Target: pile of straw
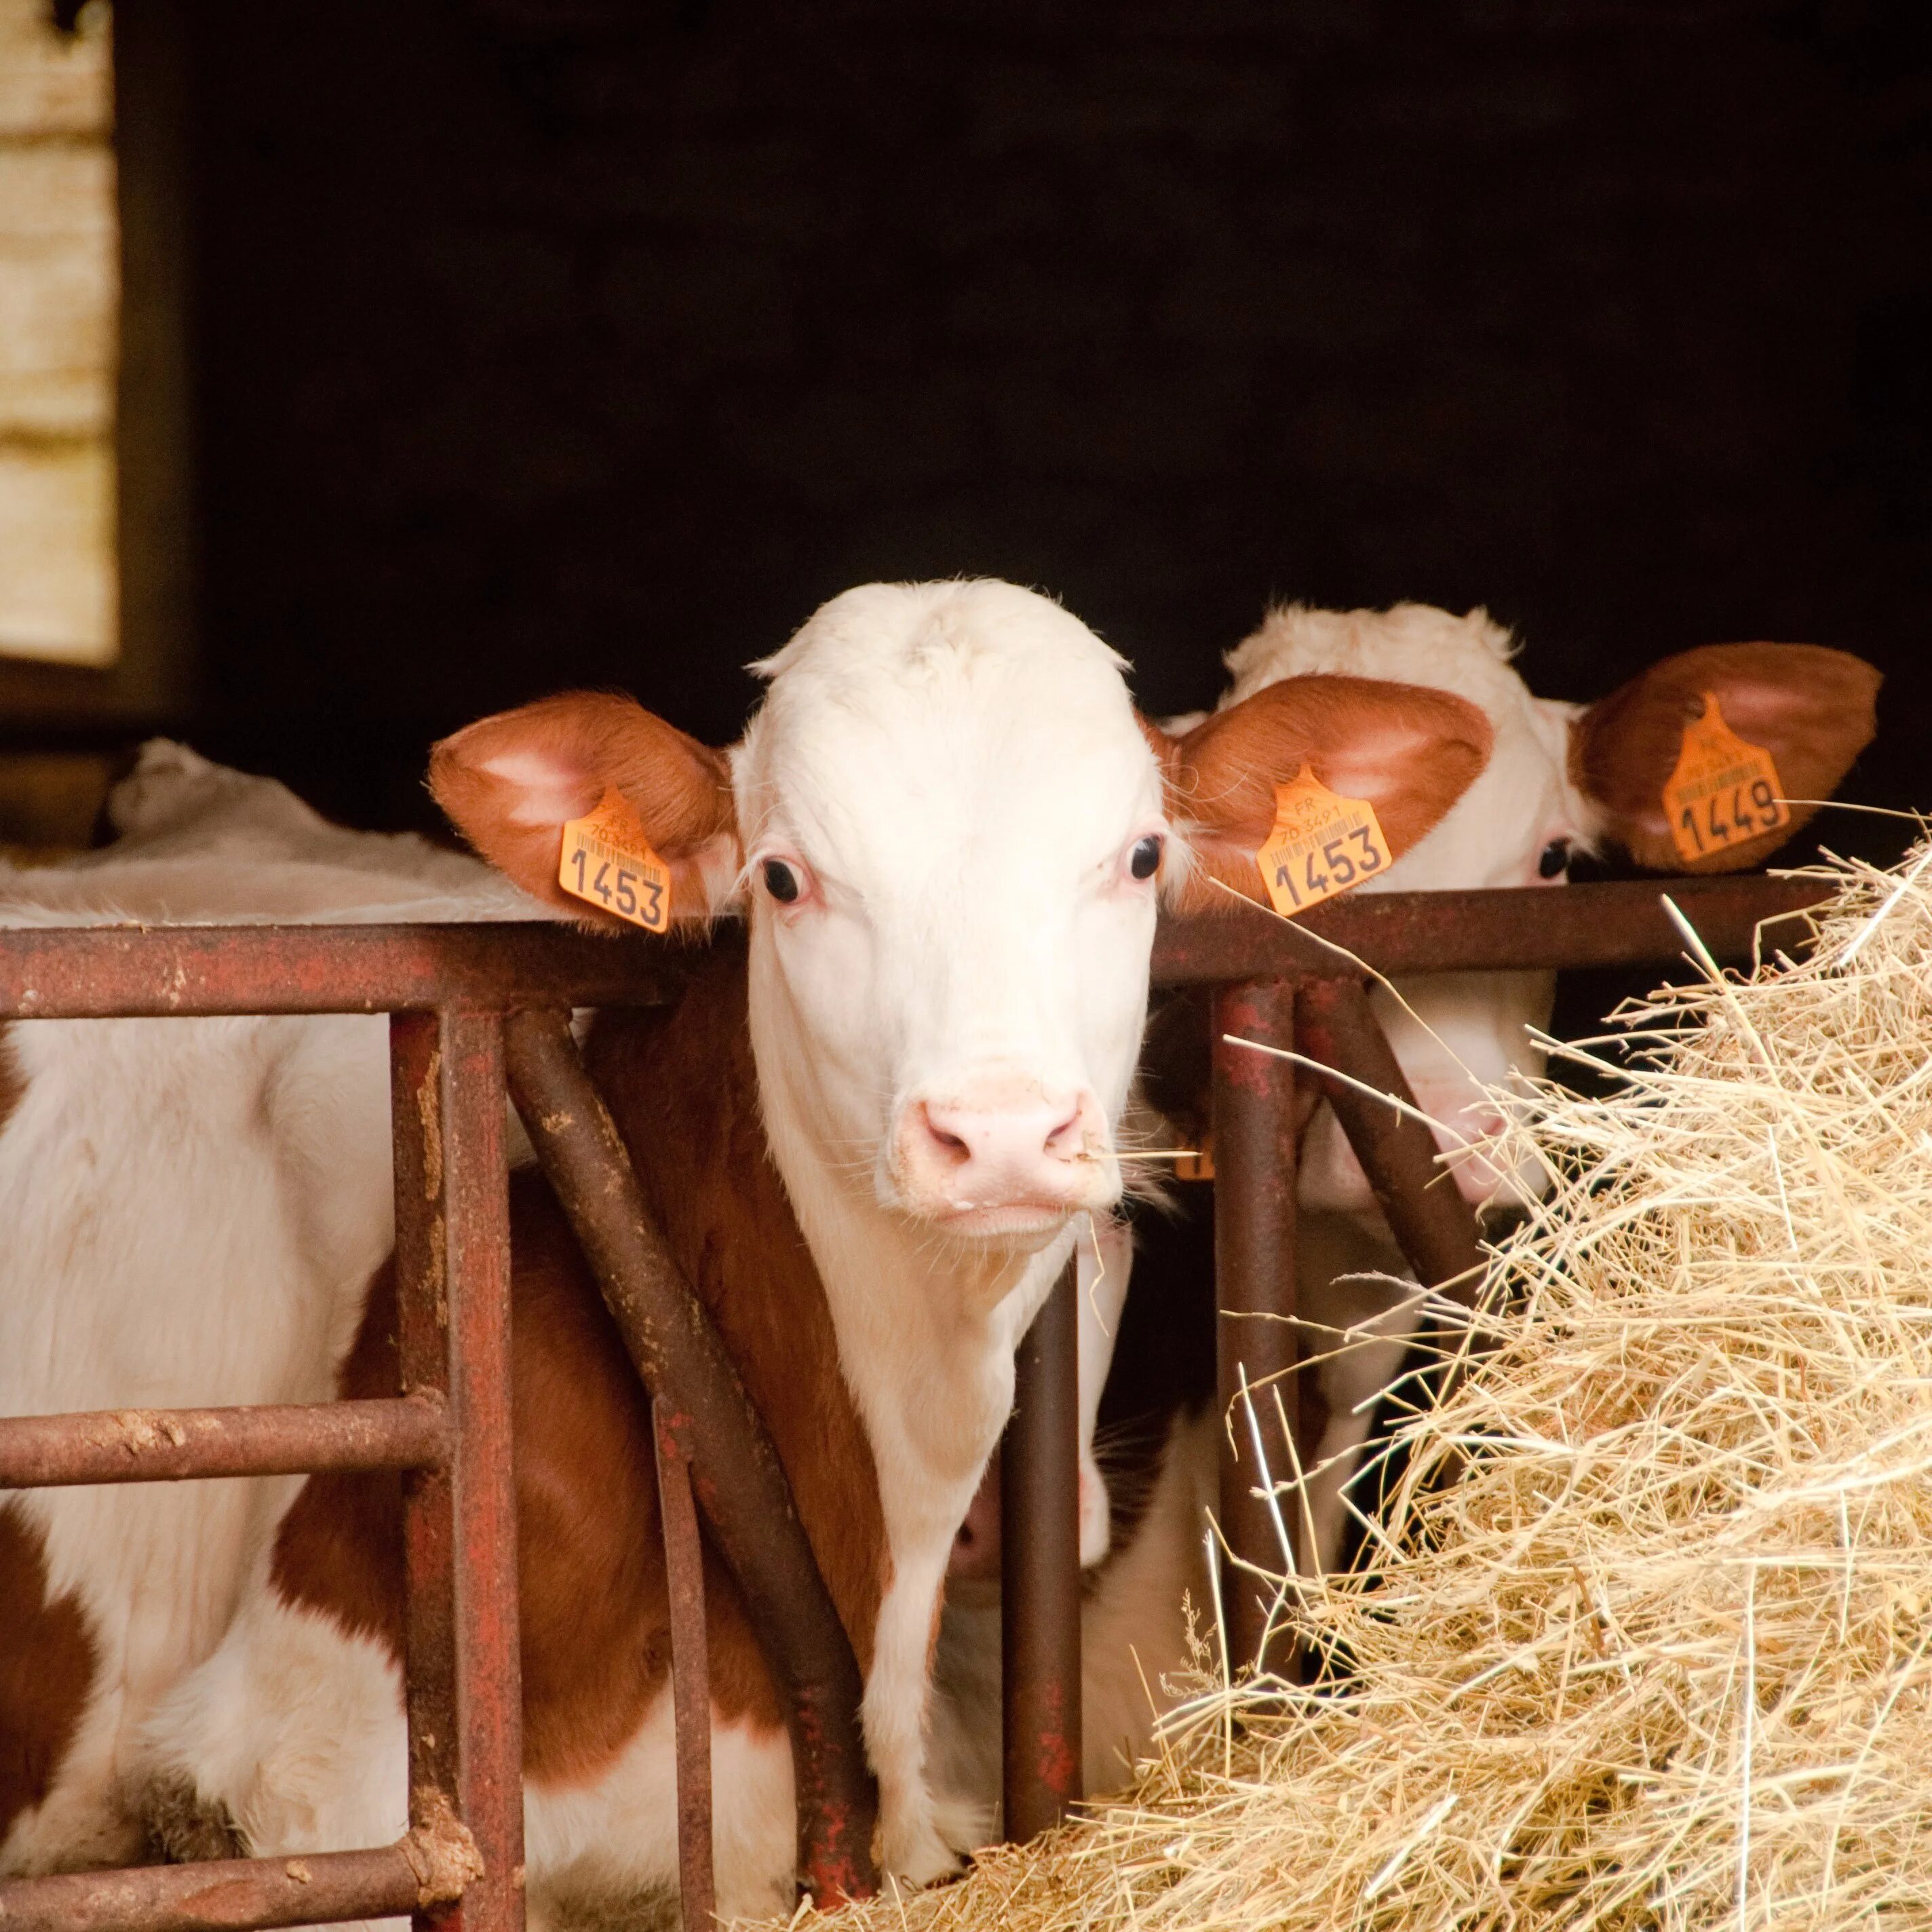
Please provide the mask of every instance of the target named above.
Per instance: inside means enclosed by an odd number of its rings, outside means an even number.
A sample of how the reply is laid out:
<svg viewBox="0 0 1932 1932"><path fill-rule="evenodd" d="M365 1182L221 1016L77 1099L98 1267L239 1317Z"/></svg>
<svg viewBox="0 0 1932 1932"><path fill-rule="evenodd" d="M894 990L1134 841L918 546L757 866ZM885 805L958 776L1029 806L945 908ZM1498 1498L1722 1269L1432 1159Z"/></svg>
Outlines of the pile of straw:
<svg viewBox="0 0 1932 1932"><path fill-rule="evenodd" d="M1894 874L1849 868L1808 962L1670 994L1628 1017L1652 1040L1646 1064L1606 1101L1546 1090L1526 1134L1555 1176L1549 1199L1498 1258L1486 1354L1440 1406L1417 1414L1380 1577L1318 1587L1305 1612L1318 1641L1347 1653L1360 1674L1343 1695L1264 1684L1203 1687L1128 1802L1035 1845L990 1853L962 1884L868 1909L846 1924L910 1928L1537 1928L1924 1927L1932 1916L1932 846Z"/></svg>

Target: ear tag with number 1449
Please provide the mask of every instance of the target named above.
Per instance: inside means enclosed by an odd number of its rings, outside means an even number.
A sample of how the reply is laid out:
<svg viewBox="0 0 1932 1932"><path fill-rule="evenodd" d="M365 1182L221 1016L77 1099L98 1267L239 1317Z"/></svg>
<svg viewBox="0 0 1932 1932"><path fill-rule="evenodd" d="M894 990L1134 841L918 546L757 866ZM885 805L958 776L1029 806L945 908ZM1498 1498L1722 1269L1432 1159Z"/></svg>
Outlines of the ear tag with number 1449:
<svg viewBox="0 0 1932 1932"><path fill-rule="evenodd" d="M1685 724L1678 764L1662 794L1678 856L1687 866L1789 824L1791 816L1770 752L1740 739L1724 721L1714 692L1706 692L1702 716Z"/></svg>
<svg viewBox="0 0 1932 1932"><path fill-rule="evenodd" d="M669 868L652 849L634 812L614 788L606 790L595 812L564 825L558 879L564 891L586 902L656 934L668 932L670 920L670 878Z"/></svg>
<svg viewBox="0 0 1932 1932"><path fill-rule="evenodd" d="M1305 764L1293 783L1276 786L1276 813L1273 830L1256 855L1262 875L1275 910L1290 916L1361 883L1392 862L1388 846L1370 802L1345 798L1329 790Z"/></svg>

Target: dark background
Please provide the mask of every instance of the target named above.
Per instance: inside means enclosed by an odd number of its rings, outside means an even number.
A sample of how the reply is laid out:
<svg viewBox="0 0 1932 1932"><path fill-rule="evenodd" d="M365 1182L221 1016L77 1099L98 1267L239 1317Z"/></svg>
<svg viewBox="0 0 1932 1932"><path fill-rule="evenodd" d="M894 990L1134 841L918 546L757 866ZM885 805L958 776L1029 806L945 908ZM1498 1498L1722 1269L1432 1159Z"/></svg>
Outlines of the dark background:
<svg viewBox="0 0 1932 1932"><path fill-rule="evenodd" d="M749 0L334 0L268 7L184 0L196 487L182 525L197 554L196 679L175 722L208 748L280 775L352 823L428 822L418 779L428 739L476 713L573 683L620 686L712 740L734 734L755 693L741 670L836 590L869 578L991 572L1051 589L1131 658L1154 710L1210 702L1219 658L1274 599L1485 604L1526 638L1525 670L1544 694L1589 698L1672 648L1732 639L1815 640L1859 650L1887 670L1880 741L1846 790L1888 806L1929 805L1924 646L1932 560L1932 14L1923 0L1189 0L1184 4ZM1891 828L1839 818L1834 842L1889 851Z"/></svg>

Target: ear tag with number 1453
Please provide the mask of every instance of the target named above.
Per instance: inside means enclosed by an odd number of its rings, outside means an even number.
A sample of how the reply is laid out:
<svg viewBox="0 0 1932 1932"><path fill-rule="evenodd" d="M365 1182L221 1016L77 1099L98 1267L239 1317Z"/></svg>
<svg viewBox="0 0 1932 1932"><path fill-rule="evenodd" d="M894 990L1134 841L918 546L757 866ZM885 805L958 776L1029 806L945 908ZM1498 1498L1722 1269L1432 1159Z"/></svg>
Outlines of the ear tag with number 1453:
<svg viewBox="0 0 1932 1932"><path fill-rule="evenodd" d="M564 825L558 880L566 892L640 927L660 934L668 930L670 921L670 875L668 867L652 848L635 813L614 788L607 789L595 812Z"/></svg>
<svg viewBox="0 0 1932 1932"><path fill-rule="evenodd" d="M1714 693L1706 692L1702 716L1685 724L1678 764L1662 794L1678 856L1688 865L1788 825L1791 816L1770 752L1740 739L1724 721Z"/></svg>
<svg viewBox="0 0 1932 1932"><path fill-rule="evenodd" d="M1276 812L1273 830L1256 855L1262 878L1275 910L1290 916L1360 883L1391 863L1389 848L1370 802L1342 797L1328 788L1306 764L1292 784L1276 785Z"/></svg>

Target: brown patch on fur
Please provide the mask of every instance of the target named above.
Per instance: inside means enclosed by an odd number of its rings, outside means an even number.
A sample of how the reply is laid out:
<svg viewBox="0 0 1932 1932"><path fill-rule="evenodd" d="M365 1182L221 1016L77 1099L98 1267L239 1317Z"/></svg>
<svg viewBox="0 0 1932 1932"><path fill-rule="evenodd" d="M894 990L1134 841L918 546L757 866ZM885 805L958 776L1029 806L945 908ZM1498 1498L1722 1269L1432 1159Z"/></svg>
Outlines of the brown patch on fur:
<svg viewBox="0 0 1932 1932"><path fill-rule="evenodd" d="M1604 814L1605 831L1640 864L1660 871L1731 872L1760 862L1786 842L1814 815L1815 808L1793 804L1788 826L1688 865L1678 856L1662 806L1662 792L1678 762L1685 723L1702 715L1702 694L1714 692L1725 722L1743 740L1771 752L1784 791L1792 800L1828 798L1875 731L1874 703L1882 674L1852 654L1819 646L1745 644L1697 647L1662 660L1595 704L1572 723L1569 750L1570 777Z"/></svg>
<svg viewBox="0 0 1932 1932"><path fill-rule="evenodd" d="M707 960L676 1008L600 1017L587 1051L591 1069L632 1150L648 1206L720 1329L790 1475L801 1517L864 1672L890 1567L871 1449L839 1370L830 1307L765 1144L750 1052L742 958ZM648 1411L642 1390L562 1212L539 1174L512 1175L513 1407L527 1774L552 1785L594 1780L632 1736L669 1671L669 1618ZM313 1478L282 1526L273 1576L285 1597L329 1612L347 1628L401 1647L400 1486L394 1476ZM706 1544L704 1565L712 1695L718 1716L777 1728L783 1715L736 1589ZM376 1278L362 1330L340 1378L344 1396L389 1394L398 1386L393 1283L386 1267Z"/></svg>
<svg viewBox="0 0 1932 1932"><path fill-rule="evenodd" d="M15 1061L10 1034L10 1022L0 1022L0 1131L3 1131L26 1093L26 1083Z"/></svg>
<svg viewBox="0 0 1932 1932"><path fill-rule="evenodd" d="M634 811L655 851L670 866L673 916L706 919L711 913L701 863L705 851L737 836L727 759L623 696L569 692L483 719L436 745L431 753L428 783L436 800L476 850L524 890L586 923L624 931L626 922L565 892L557 882L562 824L595 810L608 788L616 788ZM507 776L489 765L512 760L529 776Z"/></svg>
<svg viewBox="0 0 1932 1932"><path fill-rule="evenodd" d="M1208 881L1214 878L1258 903L1266 899L1256 856L1274 826L1277 785L1293 781L1304 765L1339 795L1372 802L1394 858L1399 858L1438 823L1486 765L1493 737L1487 718L1478 706L1448 693L1401 683L1322 674L1284 680L1211 716L1177 740L1143 725L1164 761L1169 815L1185 832L1199 866L1178 894L1181 910L1226 910L1228 895Z"/></svg>
<svg viewBox="0 0 1932 1932"><path fill-rule="evenodd" d="M70 1592L50 1598L44 1534L16 1504L0 1503L0 1841L20 1814L44 1802L82 1718L98 1664L95 1646L76 1595Z"/></svg>

